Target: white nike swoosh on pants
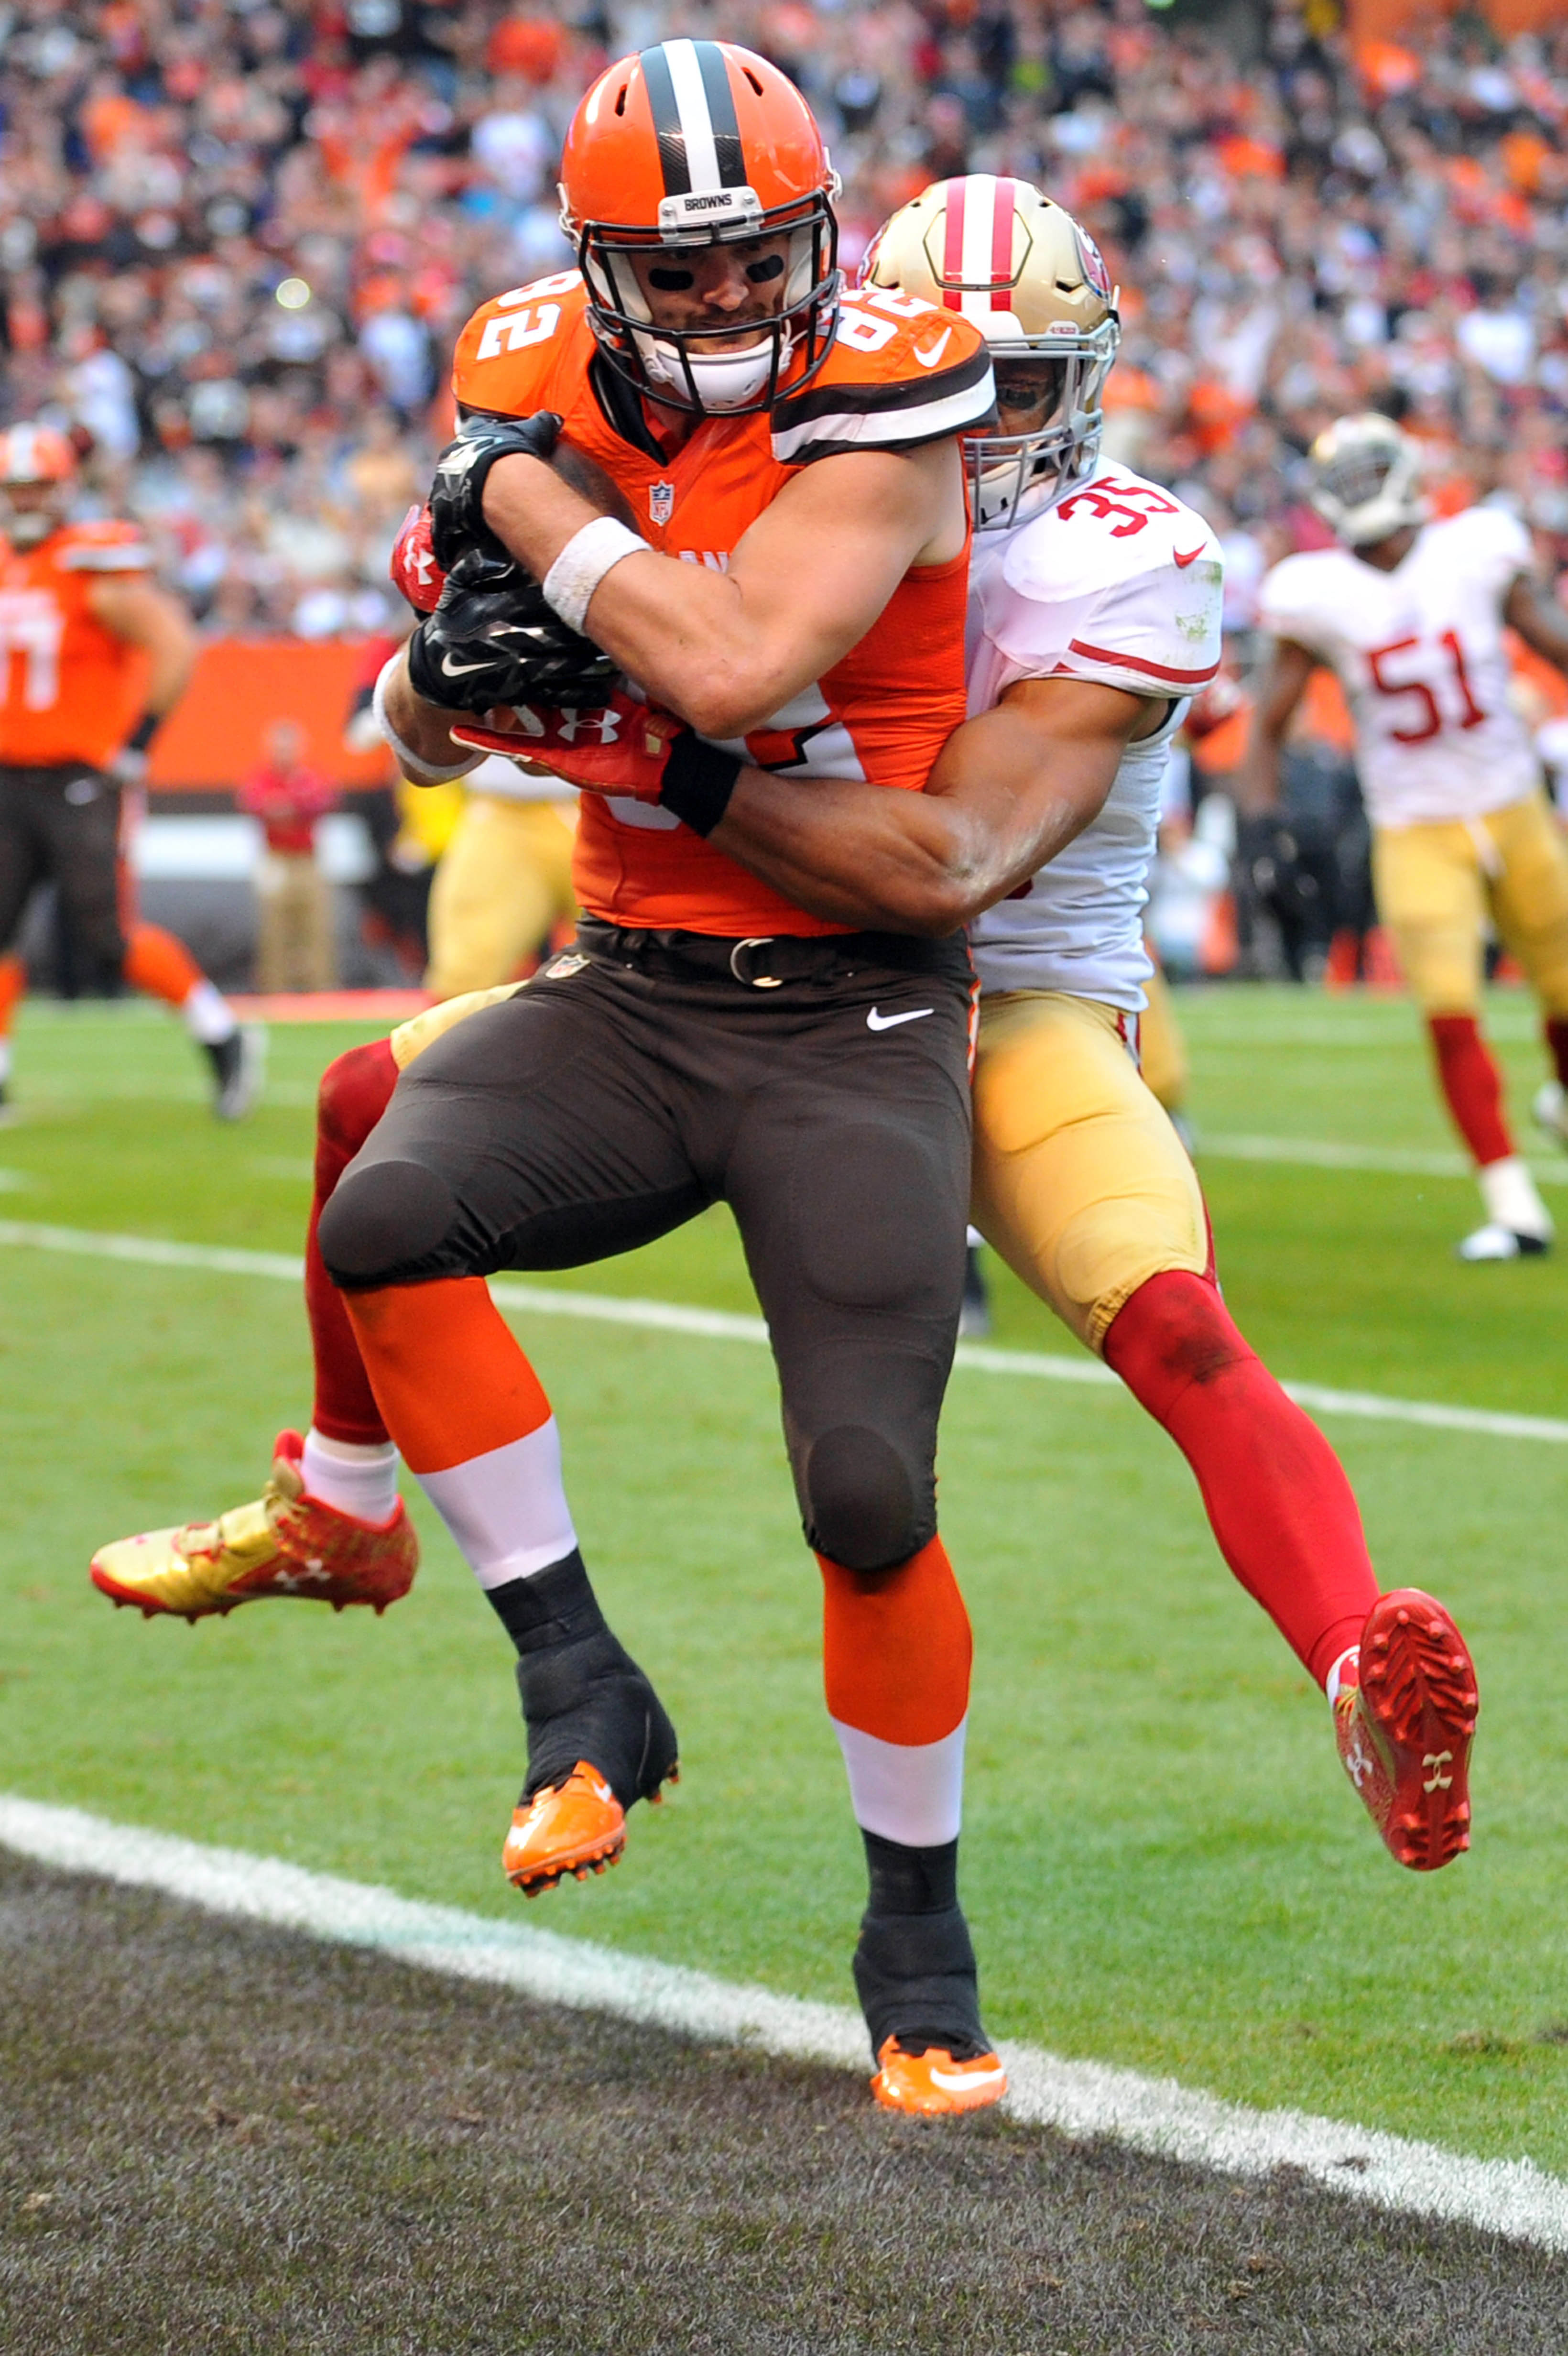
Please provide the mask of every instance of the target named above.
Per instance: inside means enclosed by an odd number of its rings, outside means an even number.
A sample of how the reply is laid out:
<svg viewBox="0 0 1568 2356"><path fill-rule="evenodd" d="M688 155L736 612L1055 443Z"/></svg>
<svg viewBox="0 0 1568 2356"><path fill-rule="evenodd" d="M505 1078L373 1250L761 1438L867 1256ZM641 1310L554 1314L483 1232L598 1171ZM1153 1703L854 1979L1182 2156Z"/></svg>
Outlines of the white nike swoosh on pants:
<svg viewBox="0 0 1568 2356"><path fill-rule="evenodd" d="M881 1016L874 1006L869 1012L867 1018L868 1028L874 1032L884 1031L932 1014L935 1010L930 1008L916 1010L886 1017Z"/></svg>

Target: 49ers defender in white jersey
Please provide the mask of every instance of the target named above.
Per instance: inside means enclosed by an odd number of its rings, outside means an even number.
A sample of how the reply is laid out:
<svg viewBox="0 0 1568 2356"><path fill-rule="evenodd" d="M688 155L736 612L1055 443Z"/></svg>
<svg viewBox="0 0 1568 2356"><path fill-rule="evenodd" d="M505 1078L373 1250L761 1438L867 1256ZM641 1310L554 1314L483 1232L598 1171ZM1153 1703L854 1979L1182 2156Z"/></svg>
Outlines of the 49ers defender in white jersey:
<svg viewBox="0 0 1568 2356"><path fill-rule="evenodd" d="M1568 853L1547 803L1531 736L1510 703L1507 626L1558 665L1568 664L1568 616L1532 588L1530 534L1509 509L1485 505L1431 521L1419 491L1416 449L1385 417L1343 419L1315 444L1316 501L1342 544L1287 557L1264 578L1259 613L1276 647L1262 691L1243 795L1254 810L1275 803L1283 737L1316 663L1328 666L1341 681L1355 722L1357 763L1373 831L1373 873L1378 908L1429 1028L1441 1084L1454 1120L1474 1158L1488 1221L1457 1247L1465 1260L1494 1260L1545 1252L1552 1222L1511 1140L1502 1108L1500 1077L1478 1029L1487 916L1520 959L1540 998L1557 1076L1537 1098L1538 1117L1562 1139L1568 1138L1563 1084L1568 1077Z"/></svg>
<svg viewBox="0 0 1568 2356"><path fill-rule="evenodd" d="M1328 1444L1250 1350L1219 1299L1203 1201L1189 1158L1136 1067L1136 1026L1148 969L1139 926L1169 738L1220 659L1221 566L1209 527L1163 488L1121 468L1099 468L1100 386L1115 350L1115 301L1093 245L1061 210L1024 183L978 176L932 187L887 225L869 265L873 283L964 310L991 343L1001 428L965 444L978 530L970 581L968 719L943 749L923 796L880 797L860 786L741 772L712 837L732 856L836 920L937 933L966 920L982 984L975 1082L974 1219L1019 1275L1119 1375L1189 1458L1224 1558L1329 1697L1341 1761L1394 1858L1418 1871L1446 1865L1469 1841L1467 1762L1477 1707L1473 1668L1453 1620L1433 1598L1413 1589L1380 1595L1349 1486ZM659 795L668 742L633 725L625 744L549 755L564 775L599 790Z"/></svg>

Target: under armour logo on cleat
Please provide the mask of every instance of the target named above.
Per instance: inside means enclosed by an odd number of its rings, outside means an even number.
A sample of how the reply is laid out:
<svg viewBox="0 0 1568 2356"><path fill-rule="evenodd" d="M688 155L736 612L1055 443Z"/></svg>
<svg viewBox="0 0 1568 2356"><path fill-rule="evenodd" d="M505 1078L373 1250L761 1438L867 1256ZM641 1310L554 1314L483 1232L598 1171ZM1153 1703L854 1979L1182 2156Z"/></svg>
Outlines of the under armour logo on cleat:
<svg viewBox="0 0 1568 2356"><path fill-rule="evenodd" d="M1448 1749L1436 1753L1424 1754L1423 1765L1432 1772L1422 1788L1429 1794L1438 1789L1450 1789L1453 1780L1452 1773L1443 1773L1444 1765L1452 1763L1453 1754Z"/></svg>
<svg viewBox="0 0 1568 2356"><path fill-rule="evenodd" d="M1372 1772L1373 1763L1358 1739L1345 1755L1345 1765L1359 1793L1366 1777Z"/></svg>

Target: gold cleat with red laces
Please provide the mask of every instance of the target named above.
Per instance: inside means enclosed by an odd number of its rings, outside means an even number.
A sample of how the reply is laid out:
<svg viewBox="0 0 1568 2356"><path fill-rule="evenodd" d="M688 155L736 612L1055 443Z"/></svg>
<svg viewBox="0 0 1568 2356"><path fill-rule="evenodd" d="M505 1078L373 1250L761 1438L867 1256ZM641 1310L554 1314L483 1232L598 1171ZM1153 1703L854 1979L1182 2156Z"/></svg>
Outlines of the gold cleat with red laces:
<svg viewBox="0 0 1568 2356"><path fill-rule="evenodd" d="M1005 2095L1008 2083L1004 2066L995 2052L956 2062L949 2051L931 2046L916 2055L903 2051L896 2036L888 2037L879 2051L877 2071L869 2082L875 2100L883 2107L912 2115L949 2115L991 2106Z"/></svg>
<svg viewBox="0 0 1568 2356"><path fill-rule="evenodd" d="M418 1565L418 1541L401 1500L386 1524L363 1523L307 1494L299 1467L304 1440L295 1432L279 1434L272 1472L260 1499L229 1510L217 1520L145 1533L107 1545L94 1555L91 1567L91 1582L117 1605L135 1605L144 1615L173 1614L193 1622L255 1600L289 1597L320 1600L340 1611L347 1605L369 1605L379 1614L410 1590Z"/></svg>
<svg viewBox="0 0 1568 2356"><path fill-rule="evenodd" d="M1394 1858L1414 1871L1438 1870L1470 1846L1467 1769L1478 1711L1477 1678L1465 1641L1445 1608L1422 1590L1402 1590L1381 1596L1370 1613L1360 1645L1359 1682L1341 1688L1334 1706L1336 1739L1342 1763Z"/></svg>

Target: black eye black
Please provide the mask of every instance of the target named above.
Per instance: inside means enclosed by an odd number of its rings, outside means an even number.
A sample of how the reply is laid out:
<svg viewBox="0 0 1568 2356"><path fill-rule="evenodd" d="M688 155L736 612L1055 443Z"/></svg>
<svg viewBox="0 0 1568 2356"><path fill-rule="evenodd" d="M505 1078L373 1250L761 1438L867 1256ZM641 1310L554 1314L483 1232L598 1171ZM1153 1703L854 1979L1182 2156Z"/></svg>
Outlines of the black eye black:
<svg viewBox="0 0 1568 2356"><path fill-rule="evenodd" d="M674 268L653 267L648 273L650 286L658 291L679 292L690 291L696 282L693 272Z"/></svg>
<svg viewBox="0 0 1568 2356"><path fill-rule="evenodd" d="M750 283L760 285L773 281L784 273L784 263L782 256L774 255L746 265L745 274Z"/></svg>

